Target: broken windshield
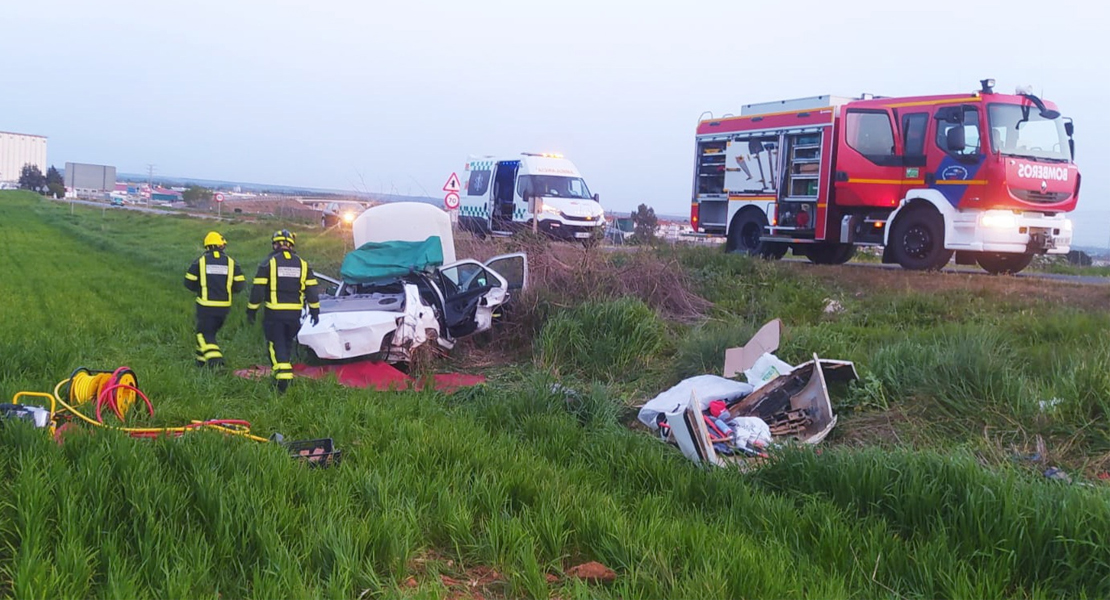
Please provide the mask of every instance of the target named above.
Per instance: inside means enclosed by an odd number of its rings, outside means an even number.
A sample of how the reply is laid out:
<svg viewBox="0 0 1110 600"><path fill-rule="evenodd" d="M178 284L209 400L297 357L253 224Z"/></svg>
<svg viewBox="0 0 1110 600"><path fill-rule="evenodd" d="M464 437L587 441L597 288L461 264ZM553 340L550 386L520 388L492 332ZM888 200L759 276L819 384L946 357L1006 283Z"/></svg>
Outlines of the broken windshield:
<svg viewBox="0 0 1110 600"><path fill-rule="evenodd" d="M575 177L540 175L523 175L519 177L517 192L525 199L534 194L548 197L586 199L593 199L583 179Z"/></svg>
<svg viewBox="0 0 1110 600"><path fill-rule="evenodd" d="M988 110L992 149L1003 154L1028 158L1070 161L1071 156L1063 119L1059 117L1055 119L1045 119L1034 106L1009 104L990 104Z"/></svg>

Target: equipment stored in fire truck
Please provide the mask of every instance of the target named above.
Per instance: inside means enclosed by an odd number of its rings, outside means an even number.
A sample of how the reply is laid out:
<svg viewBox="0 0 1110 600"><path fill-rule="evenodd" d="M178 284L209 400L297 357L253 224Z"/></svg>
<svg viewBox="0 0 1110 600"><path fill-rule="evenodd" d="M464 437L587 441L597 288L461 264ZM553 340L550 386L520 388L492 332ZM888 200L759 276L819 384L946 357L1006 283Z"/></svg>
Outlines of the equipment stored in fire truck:
<svg viewBox="0 0 1110 600"><path fill-rule="evenodd" d="M462 191L459 221L460 227L482 235L491 233L506 234L524 228L535 227L541 232L560 239L590 240L602 236L606 223L598 194L591 194L584 179L571 161L557 154L522 153L520 157L501 159L490 157L472 158L467 161L465 170L467 179Z"/></svg>
<svg viewBox="0 0 1110 600"><path fill-rule="evenodd" d="M1073 224L1064 216L1076 207L1081 179L1074 161L1074 124L1052 105L1020 87L1014 95L994 93L994 81L989 79L973 94L892 98L865 96L858 99L824 96L742 106L741 115L701 119L698 125L691 223L696 233L726 235L728 251L778 259L791 250L817 264L839 264L850 260L859 246L883 246L883 261L914 270L940 269L955 255L957 264L978 264L990 273L1015 273L1025 268L1037 254L1066 254L1070 248Z"/></svg>

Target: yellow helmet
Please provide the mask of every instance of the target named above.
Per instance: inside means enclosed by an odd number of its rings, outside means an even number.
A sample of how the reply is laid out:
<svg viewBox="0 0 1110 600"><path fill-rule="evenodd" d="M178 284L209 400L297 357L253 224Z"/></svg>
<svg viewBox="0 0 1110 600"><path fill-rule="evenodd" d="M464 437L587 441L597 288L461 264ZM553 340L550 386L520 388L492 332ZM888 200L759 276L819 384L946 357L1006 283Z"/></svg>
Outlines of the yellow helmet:
<svg viewBox="0 0 1110 600"><path fill-rule="evenodd" d="M295 234L287 230L283 229L274 233L271 239L272 244L278 244L292 248L295 246Z"/></svg>
<svg viewBox="0 0 1110 600"><path fill-rule="evenodd" d="M219 232L212 231L207 233L203 243L205 247L225 247L227 243L224 237Z"/></svg>

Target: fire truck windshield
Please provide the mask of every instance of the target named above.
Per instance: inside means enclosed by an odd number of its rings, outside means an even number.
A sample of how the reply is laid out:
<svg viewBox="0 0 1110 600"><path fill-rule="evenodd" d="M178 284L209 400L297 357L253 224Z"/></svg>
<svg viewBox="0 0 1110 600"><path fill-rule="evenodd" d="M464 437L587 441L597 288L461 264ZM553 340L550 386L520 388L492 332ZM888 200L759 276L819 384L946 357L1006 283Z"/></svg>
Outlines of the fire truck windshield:
<svg viewBox="0 0 1110 600"><path fill-rule="evenodd" d="M988 110L992 150L1006 155L1058 161L1071 161L1071 156L1063 118L1047 119L1043 117L1032 107L1013 104L990 104Z"/></svg>
<svg viewBox="0 0 1110 600"><path fill-rule="evenodd" d="M583 199L592 199L589 191L584 180L577 177L554 176L544 175L523 175L518 178L518 192L521 196L526 198L533 194L549 197Z"/></svg>

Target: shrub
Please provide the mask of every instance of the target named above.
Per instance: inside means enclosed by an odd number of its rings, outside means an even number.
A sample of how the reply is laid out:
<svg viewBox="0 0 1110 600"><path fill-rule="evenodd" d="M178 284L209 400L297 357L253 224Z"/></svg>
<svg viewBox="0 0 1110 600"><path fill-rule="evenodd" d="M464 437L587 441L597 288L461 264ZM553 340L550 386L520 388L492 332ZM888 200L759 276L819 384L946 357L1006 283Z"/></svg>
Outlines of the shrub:
<svg viewBox="0 0 1110 600"><path fill-rule="evenodd" d="M744 322L708 322L690 331L679 343L674 361L675 374L680 379L703 374L715 374L720 375L722 371L725 351L729 348L740 346L746 343L757 330L754 325Z"/></svg>
<svg viewBox="0 0 1110 600"><path fill-rule="evenodd" d="M625 298L616 301L588 302L575 308L557 313L543 326L537 344L536 353L540 363L549 369L570 371L592 378L618 380L637 375L664 346L665 330L662 321L648 306L638 299Z"/></svg>
<svg viewBox="0 0 1110 600"><path fill-rule="evenodd" d="M1020 361L1009 341L992 328L964 326L958 329L946 328L922 340L907 338L888 345L874 354L871 369L893 397L918 396L932 398L952 417L981 419L983 410L991 409L1018 416L1024 415L1031 405L1031 392L1020 368Z"/></svg>

